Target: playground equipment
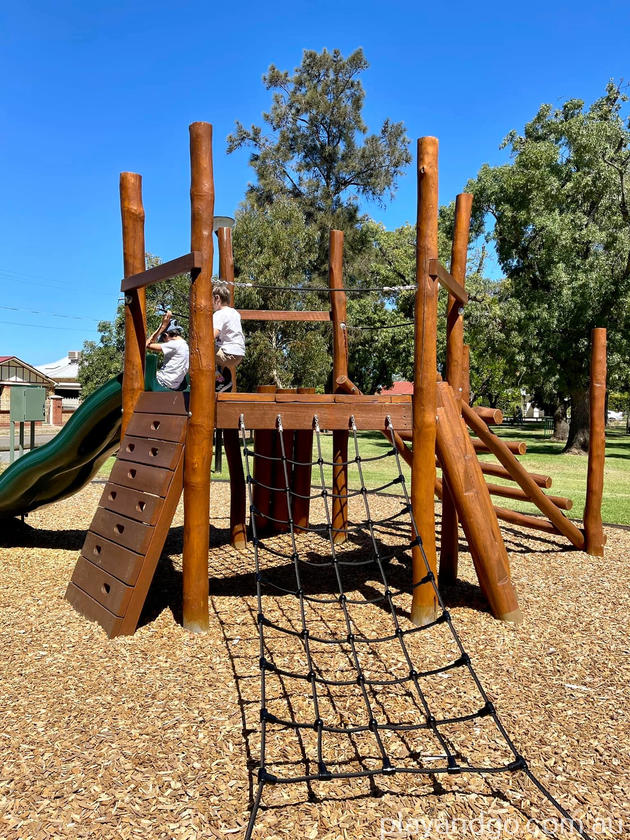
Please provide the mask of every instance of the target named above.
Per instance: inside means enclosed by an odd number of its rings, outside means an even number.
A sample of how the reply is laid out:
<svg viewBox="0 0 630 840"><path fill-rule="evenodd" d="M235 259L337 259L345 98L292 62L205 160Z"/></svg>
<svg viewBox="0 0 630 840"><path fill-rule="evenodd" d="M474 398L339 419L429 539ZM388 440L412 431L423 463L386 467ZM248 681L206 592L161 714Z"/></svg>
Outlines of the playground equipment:
<svg viewBox="0 0 630 840"><path fill-rule="evenodd" d="M52 440L15 461L0 476L0 519L23 515L41 506L53 503L74 494L90 481L101 465L118 447L120 440L122 377L116 377L104 385L82 403L66 424Z"/></svg>
<svg viewBox="0 0 630 840"><path fill-rule="evenodd" d="M329 312L241 312L242 318L328 321L333 325L333 395L261 386L257 394L214 394L214 346L212 326L213 189L210 124L191 125L191 253L144 271L144 215L139 174L121 174L126 342L123 380L110 382L86 402L58 437L58 442L21 459L0 479L0 515L15 514L62 497L78 488L117 443L122 403L122 437L117 458L65 595L78 611L100 623L110 637L134 631L179 498L184 492L183 626L202 633L208 626L208 523L213 430L223 429L231 479L230 531L233 545L243 547L247 539L245 493L248 486L258 605L261 683L261 749L257 791L246 836L250 838L265 786L400 773L426 774L523 772L581 837L589 837L536 778L509 737L472 666L438 588L434 493L443 500L440 581L453 580L457 574L457 524L461 521L481 586L496 617L514 622L521 619L497 517L566 536L575 545L597 555L604 549L600 510L603 475L603 431L605 380L605 334L596 330L593 341L591 408L593 419L584 534L562 514L569 500L543 494L551 479L527 473L515 457L523 445L500 440L488 430L501 413L468 406L467 354L463 339L464 276L471 196L458 196L451 273L437 259L437 139L425 137L418 142L418 217L413 398L361 394L348 377L342 232L330 231ZM190 270L190 393L145 391L145 286ZM371 512L364 475L357 431L380 430L392 445L383 456L393 462L402 493L399 512L380 521ZM413 594L409 626L403 625L397 597L407 593L390 586L387 567L391 560L376 532L400 519L406 534L402 549L411 552ZM459 714L435 715L422 681L446 673L465 676L476 692L476 705ZM273 772L271 727L313 733L316 744L300 775L280 775ZM478 724L487 718L506 757L475 765L451 746L448 726ZM274 675L299 681L313 704L311 720L278 715L268 705L276 699L264 686ZM356 687L363 704L361 720L329 724L317 698L339 687ZM441 652L447 659L423 670L414 665L408 649L411 634L441 627L451 635ZM327 736L371 736L371 754L352 772L341 769ZM376 680L362 662L362 650L398 644L404 671ZM436 375L437 296L439 283L449 289L447 380ZM265 615L263 592L265 586L291 596L298 605L298 626L276 624ZM373 600L349 598L344 575L370 563L381 590ZM378 601L392 623L388 636L358 629L351 611ZM401 684L420 712L412 722L388 715L381 694ZM310 603L333 606L340 616L338 633L331 624L321 638L309 628L304 611ZM494 508L492 494L534 500L549 521ZM270 635L277 633L282 647L297 643L300 670L290 671L275 662ZM420 735L426 742L421 753L391 756L392 739L382 734ZM229 227L217 230L222 276L234 283ZM316 564L300 555L299 535L324 537L328 547ZM327 573L333 582L332 597L319 597L302 586L310 565L319 580ZM333 431L332 485L326 485L321 440L321 428ZM357 530L369 536L369 559L343 558ZM361 495L366 513L360 522L349 520L350 495ZM325 524L311 525L308 505L315 497L324 505ZM331 663L338 651L350 668L350 679L341 678ZM520 489L487 485L484 475L513 479ZM492 451L500 465L480 464L478 451ZM286 561L281 582L269 575L279 557ZM356 470L360 491L349 491L348 469ZM411 490L408 494L400 459L411 466ZM285 532L284 547L265 544L277 532ZM293 567L295 586L285 579L287 563ZM254 430L254 447L250 450L246 430ZM239 434L242 438L247 483L240 454ZM286 772L284 753L274 763Z"/></svg>
<svg viewBox="0 0 630 840"><path fill-rule="evenodd" d="M411 501L415 524L412 571L412 622L420 626L434 622L439 608L433 585L426 580L425 553L431 574L437 578L434 493L443 501L440 580L447 583L457 577L458 520L462 524L482 589L496 618L519 622L521 615L510 578L509 562L497 519L564 535L576 546L598 553L604 550L598 499L603 475L602 428L593 426L585 534L563 514L571 500L545 495L540 486L549 487L552 479L527 473L515 456L525 445L499 439L488 427L501 420L500 411L468 406L467 349L463 341L463 312L468 298L464 285L472 195L458 195L450 274L437 259L437 139L423 137L418 144L418 200L415 323L415 373L413 398L360 394L348 377L346 294L343 284L343 232L331 230L329 260L330 311L240 311L243 319L327 321L332 324L334 394L320 395L262 386L257 394L214 394L214 345L211 324L214 192L211 149L212 129L207 123L191 125L191 253L144 271L144 215L139 174L121 174L121 202L125 275L126 335L122 435L119 458L102 498L66 597L77 609L103 625L110 636L134 631L180 492L184 493L183 618L185 628L202 632L208 627L208 533L213 428L223 429L231 479L230 527L233 546L241 548L246 544L245 485L237 435L242 419L255 434L253 516L260 532L308 528L308 490L311 480L310 452L314 421L333 432L332 525L335 544L345 541L348 529L347 452L350 424L361 430L395 430L394 445L411 467ZM145 287L190 270L190 394L144 394ZM446 381L436 376L437 297L439 284L449 289ZM605 383L605 351L603 331L595 332L592 395L594 416L599 414ZM490 494L533 501L547 519L493 507ZM221 275L234 286L230 227L218 228ZM293 453L291 498L287 499L277 457L281 437L284 450ZM516 481L518 488L486 483L485 474ZM493 452L500 465L479 463L476 452ZM437 479L436 464L442 469L442 480Z"/></svg>

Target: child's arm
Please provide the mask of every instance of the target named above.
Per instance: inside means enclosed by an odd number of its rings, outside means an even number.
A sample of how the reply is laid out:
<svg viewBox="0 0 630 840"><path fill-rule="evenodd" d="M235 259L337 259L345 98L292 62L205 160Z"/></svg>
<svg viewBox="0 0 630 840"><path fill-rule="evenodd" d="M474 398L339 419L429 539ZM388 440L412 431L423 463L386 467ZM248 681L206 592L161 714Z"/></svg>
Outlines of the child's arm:
<svg viewBox="0 0 630 840"><path fill-rule="evenodd" d="M146 342L146 348L153 351L159 352L163 352L163 347L160 343L156 342L157 337L165 330L171 320L172 314L169 310L164 315L160 325L149 337Z"/></svg>

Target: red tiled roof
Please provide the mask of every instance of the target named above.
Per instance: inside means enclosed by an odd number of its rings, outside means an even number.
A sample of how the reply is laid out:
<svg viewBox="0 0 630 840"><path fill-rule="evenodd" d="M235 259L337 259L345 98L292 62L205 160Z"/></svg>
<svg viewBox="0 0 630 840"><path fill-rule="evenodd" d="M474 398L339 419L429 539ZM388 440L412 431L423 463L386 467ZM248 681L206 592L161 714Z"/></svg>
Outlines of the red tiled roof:
<svg viewBox="0 0 630 840"><path fill-rule="evenodd" d="M0 363L3 362L4 362L10 359L15 358L14 356L0 356Z"/></svg>
<svg viewBox="0 0 630 840"><path fill-rule="evenodd" d="M414 386L412 382L406 381L398 381L393 383L393 384L390 388L381 390L383 394L400 395L408 395L413 394Z"/></svg>

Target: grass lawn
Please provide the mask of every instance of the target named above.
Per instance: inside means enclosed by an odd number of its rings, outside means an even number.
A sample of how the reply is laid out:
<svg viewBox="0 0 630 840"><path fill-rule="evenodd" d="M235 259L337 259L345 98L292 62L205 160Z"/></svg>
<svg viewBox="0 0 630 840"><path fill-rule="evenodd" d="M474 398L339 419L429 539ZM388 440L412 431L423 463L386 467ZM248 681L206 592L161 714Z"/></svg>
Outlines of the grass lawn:
<svg viewBox="0 0 630 840"><path fill-rule="evenodd" d="M563 444L544 439L542 429L526 427L496 427L497 434L502 438L524 440L528 447L527 453L519 459L529 471L547 474L553 477L552 487L547 493L571 498L575 504L569 513L570 517L581 518L585 501L587 456L562 455ZM605 480L602 513L604 522L630 525L630 436L623 433L623 428L610 427L607 432ZM387 459L380 461L363 461L363 467L367 485L372 487L384 484L394 477L392 460ZM386 452L389 448L388 443L380 433L365 433L360 434L360 452L363 460ZM536 513L536 507L526 502L518 502L495 497L496 505ZM325 433L321 436L324 458L330 461L332 450L332 434ZM222 472L212 472L213 480L228 479L227 463L224 456ZM110 458L101 468L99 475L108 476L115 459ZM358 487L356 467L351 467L349 479L351 488ZM320 479L316 467L313 473L314 484ZM400 493L399 485L394 485L389 492ZM488 477L494 483L515 484ZM405 477L409 479L409 469L403 464ZM330 481L330 468L326 467L326 481ZM492 455L481 455L483 459L494 460ZM350 439L350 457L354 456Z"/></svg>

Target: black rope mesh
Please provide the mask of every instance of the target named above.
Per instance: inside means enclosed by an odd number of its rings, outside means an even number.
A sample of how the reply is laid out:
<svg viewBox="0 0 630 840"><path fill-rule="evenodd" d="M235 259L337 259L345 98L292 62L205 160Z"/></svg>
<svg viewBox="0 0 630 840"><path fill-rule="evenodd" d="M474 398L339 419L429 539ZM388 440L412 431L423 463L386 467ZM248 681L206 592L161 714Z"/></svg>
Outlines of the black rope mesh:
<svg viewBox="0 0 630 840"><path fill-rule="evenodd" d="M310 464L318 491L305 498L321 500L324 525L295 528L293 517L291 468L306 463L293 460L285 442L280 414L277 419L279 453L273 458L281 468L282 487L269 488L285 494L288 519L278 520L265 513L264 517L287 530L272 541L258 537L252 487L257 483L249 459L261 456L248 447L244 417L240 421L249 498L255 565L260 678L260 757L257 789L245 838L250 840L265 785L307 783L377 776L381 774L438 774L523 772L575 830L587 840L591 839L534 775L506 731L480 681L442 600L419 537L410 540L409 534L418 534L390 419L387 427L392 448L375 459L361 458L354 417L350 423L349 442L355 453L340 464L353 470L360 489L334 494L328 485L324 468L334 463L324 459L319 421L314 417L314 439L317 456ZM432 585L439 610L436 620L422 627L412 625L402 599L409 599L407 592L388 583L395 569L409 577L410 548L418 545L426 567L426 576L416 584ZM399 512L380 518L372 516L369 500L398 482L402 493ZM363 464L388 457L394 460L396 479L368 489ZM335 499L363 504L363 521L356 526L334 527L332 509ZM295 704L286 705L291 692L276 680L308 684L310 716L295 720ZM300 772L295 773L283 747L273 754L275 731L294 731L298 739ZM361 606L377 604L391 629L386 633L369 633ZM420 633L426 633L427 668L416 669L406 641ZM283 624L265 616L264 601L268 592L292 597L280 599ZM466 757L479 739L483 724L483 745L493 760ZM274 661L274 645L296 667L282 667ZM320 589L330 588L330 597L318 597L310 591L314 574ZM327 550L311 549L309 539L327 536ZM362 597L351 597L359 576ZM314 609L334 609L322 617ZM398 712L392 720L387 700ZM342 544L336 540L341 530L347 538ZM355 740L364 736L360 750Z"/></svg>

